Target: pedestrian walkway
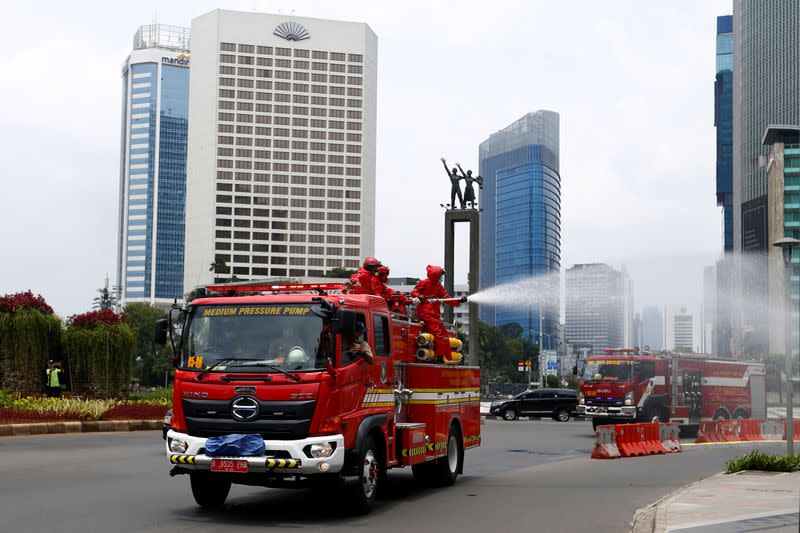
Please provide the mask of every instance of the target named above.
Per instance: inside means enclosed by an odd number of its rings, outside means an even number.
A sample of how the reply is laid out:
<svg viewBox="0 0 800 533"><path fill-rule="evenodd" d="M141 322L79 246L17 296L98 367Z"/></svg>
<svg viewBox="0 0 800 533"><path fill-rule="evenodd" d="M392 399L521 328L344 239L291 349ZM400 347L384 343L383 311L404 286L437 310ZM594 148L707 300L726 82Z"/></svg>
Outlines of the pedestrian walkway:
<svg viewBox="0 0 800 533"><path fill-rule="evenodd" d="M637 532L702 532L727 533L751 531L797 532L800 527L800 472L782 473L746 471L735 474L719 474L681 489L649 508L637 513L633 530Z"/></svg>

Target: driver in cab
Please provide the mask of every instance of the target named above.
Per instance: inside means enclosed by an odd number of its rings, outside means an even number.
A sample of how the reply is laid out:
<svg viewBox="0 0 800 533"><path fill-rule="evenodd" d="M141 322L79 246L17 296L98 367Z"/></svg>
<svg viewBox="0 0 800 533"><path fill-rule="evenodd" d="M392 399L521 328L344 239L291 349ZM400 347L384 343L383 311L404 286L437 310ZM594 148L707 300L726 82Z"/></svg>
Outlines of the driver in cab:
<svg viewBox="0 0 800 533"><path fill-rule="evenodd" d="M367 329L363 322L359 321L355 325L349 346L343 355L347 356L349 359L348 363L353 363L356 359L361 358L365 359L368 364L373 364L374 357L370 347L366 339Z"/></svg>
<svg viewBox="0 0 800 533"><path fill-rule="evenodd" d="M300 340L291 329L287 329L282 332L282 336L274 340L270 343L267 355L269 357L278 364L287 362L293 365L300 363L302 364L305 360L305 351Z"/></svg>

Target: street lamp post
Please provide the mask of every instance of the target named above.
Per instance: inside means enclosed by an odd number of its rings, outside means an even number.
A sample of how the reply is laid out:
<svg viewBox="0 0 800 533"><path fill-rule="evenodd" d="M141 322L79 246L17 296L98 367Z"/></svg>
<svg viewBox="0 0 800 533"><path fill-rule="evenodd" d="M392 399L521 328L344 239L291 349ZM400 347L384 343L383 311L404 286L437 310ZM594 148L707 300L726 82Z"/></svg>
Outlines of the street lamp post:
<svg viewBox="0 0 800 533"><path fill-rule="evenodd" d="M790 276L791 262L793 250L796 246L800 245L800 240L789 237L784 237L774 242L773 246L781 248L783 255L785 270L784 278L787 282L785 285L785 300L786 304L784 313L786 342L785 364L786 384L786 423L787 453L792 456L794 452L793 431L793 402L792 363L791 328L789 324L791 315L790 310L791 305Z"/></svg>

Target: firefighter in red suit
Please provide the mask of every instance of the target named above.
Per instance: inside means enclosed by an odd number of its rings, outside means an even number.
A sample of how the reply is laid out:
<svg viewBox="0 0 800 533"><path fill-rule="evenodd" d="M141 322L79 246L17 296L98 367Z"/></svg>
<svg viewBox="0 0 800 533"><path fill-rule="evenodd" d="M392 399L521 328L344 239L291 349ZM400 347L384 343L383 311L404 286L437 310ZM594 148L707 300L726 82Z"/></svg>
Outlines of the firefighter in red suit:
<svg viewBox="0 0 800 533"><path fill-rule="evenodd" d="M407 315L406 304L410 302L405 295L394 290L386 285L390 272L389 266L381 265L378 269L378 274L376 284L378 290L378 294L386 300L391 311Z"/></svg>
<svg viewBox="0 0 800 533"><path fill-rule="evenodd" d="M420 302L416 309L416 318L424 323L424 331L433 334L438 339L448 339L451 335L444 326L441 320L440 303L426 302L430 298L450 298L440 280L445 273L441 267L429 265L426 267L427 278L421 280L411 292L412 297L419 298ZM445 302L454 307L458 307L462 301L466 301L466 296L460 300ZM437 344L437 355L444 355L439 353L438 341ZM447 350L449 352L449 343Z"/></svg>
<svg viewBox="0 0 800 533"><path fill-rule="evenodd" d="M353 294L364 294L381 295L379 286L378 275L378 268L382 266L380 261L376 258L372 257L367 257L364 261L363 265L351 278L352 289L349 291Z"/></svg>

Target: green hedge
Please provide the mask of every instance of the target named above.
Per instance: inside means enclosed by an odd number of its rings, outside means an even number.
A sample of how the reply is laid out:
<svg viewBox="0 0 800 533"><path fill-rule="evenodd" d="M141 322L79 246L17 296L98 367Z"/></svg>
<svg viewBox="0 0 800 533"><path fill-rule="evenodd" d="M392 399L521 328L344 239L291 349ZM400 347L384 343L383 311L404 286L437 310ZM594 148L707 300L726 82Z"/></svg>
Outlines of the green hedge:
<svg viewBox="0 0 800 533"><path fill-rule="evenodd" d="M135 344L135 336L130 326L124 323L115 324L98 324L92 327L69 325L64 331L62 338L64 352L69 360L73 390L99 396L119 396L129 383L131 374L131 362Z"/></svg>
<svg viewBox="0 0 800 533"><path fill-rule="evenodd" d="M60 342L62 323L58 316L32 308L21 308L11 312L0 313L0 372L2 376L0 385L21 393L36 393L44 388L48 360L58 358L60 354Z"/></svg>

